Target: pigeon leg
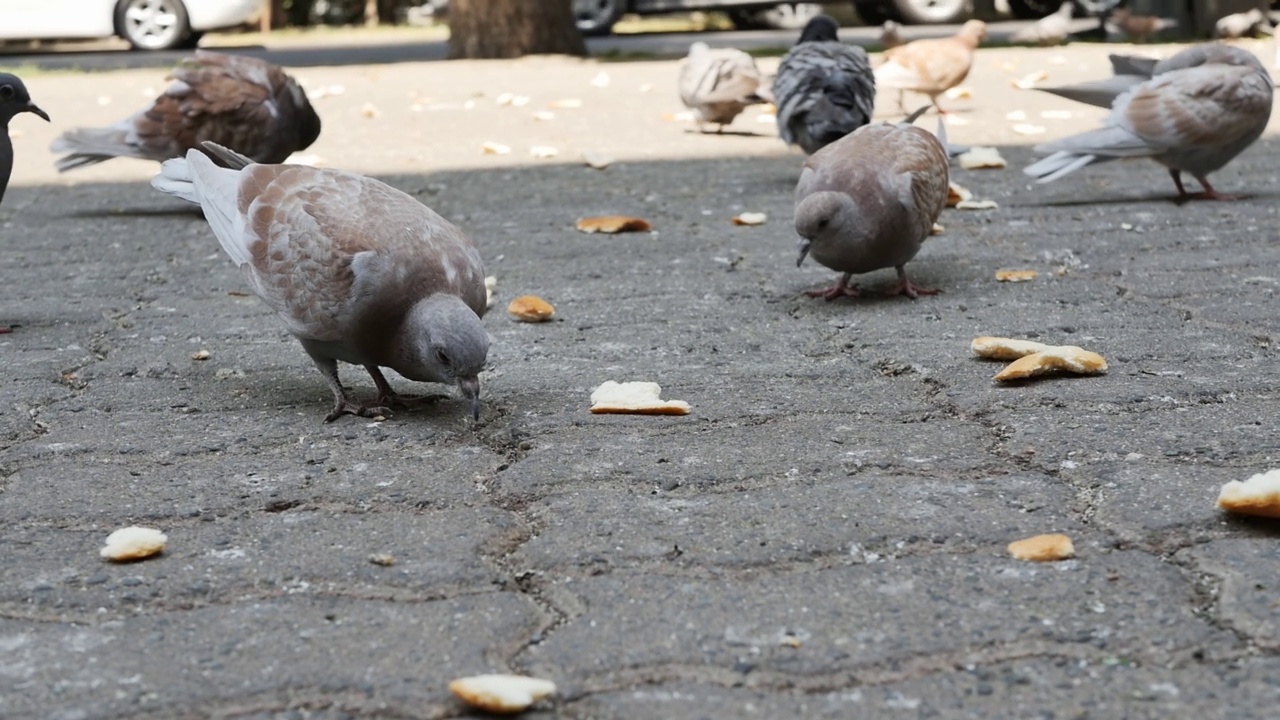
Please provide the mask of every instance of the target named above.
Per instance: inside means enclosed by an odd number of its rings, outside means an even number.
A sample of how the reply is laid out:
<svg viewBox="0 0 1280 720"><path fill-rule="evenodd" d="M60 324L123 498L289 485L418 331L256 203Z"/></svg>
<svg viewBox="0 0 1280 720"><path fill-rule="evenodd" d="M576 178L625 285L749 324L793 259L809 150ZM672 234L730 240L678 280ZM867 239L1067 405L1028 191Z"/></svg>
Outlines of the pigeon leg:
<svg viewBox="0 0 1280 720"><path fill-rule="evenodd" d="M932 288L921 287L911 282L905 272L905 266L896 266L899 279L898 284L892 289L886 292L887 297L902 294L912 299L916 299L920 295L932 295L939 294L940 290Z"/></svg>
<svg viewBox="0 0 1280 720"><path fill-rule="evenodd" d="M905 106L905 90L899 90L898 95L898 103L900 111L905 115L909 114Z"/></svg>
<svg viewBox="0 0 1280 720"><path fill-rule="evenodd" d="M12 332L12 328L8 326L0 326L0 334L6 334Z"/></svg>
<svg viewBox="0 0 1280 720"><path fill-rule="evenodd" d="M829 288L820 290L806 291L804 295L815 298L821 297L829 302L841 297L860 297L860 291L856 285L850 285L848 281L852 278L852 273L844 273L836 284Z"/></svg>
<svg viewBox="0 0 1280 720"><path fill-rule="evenodd" d="M1181 171L1171 169L1170 173L1179 192L1174 202L1180 205L1194 199L1202 199L1222 201L1232 201L1241 199L1242 197L1218 193L1203 176L1195 175L1196 180L1204 187L1203 191L1198 193L1188 193L1185 189L1180 177Z"/></svg>
<svg viewBox="0 0 1280 720"><path fill-rule="evenodd" d="M437 394L424 396L416 395L403 395L395 392L376 365L363 365L373 379L378 390L377 403L395 409L411 409L443 399L448 399L446 395Z"/></svg>
<svg viewBox="0 0 1280 720"><path fill-rule="evenodd" d="M947 115L949 112L942 108L938 102L936 95L930 96L930 100L933 106L937 111L939 115Z"/></svg>
<svg viewBox="0 0 1280 720"><path fill-rule="evenodd" d="M378 416L387 417L391 415L390 409L385 407L369 406L355 402L350 396L339 380L336 359L312 356L313 362L326 378L335 397L334 410L326 416L325 423L332 422L346 414L372 418Z"/></svg>

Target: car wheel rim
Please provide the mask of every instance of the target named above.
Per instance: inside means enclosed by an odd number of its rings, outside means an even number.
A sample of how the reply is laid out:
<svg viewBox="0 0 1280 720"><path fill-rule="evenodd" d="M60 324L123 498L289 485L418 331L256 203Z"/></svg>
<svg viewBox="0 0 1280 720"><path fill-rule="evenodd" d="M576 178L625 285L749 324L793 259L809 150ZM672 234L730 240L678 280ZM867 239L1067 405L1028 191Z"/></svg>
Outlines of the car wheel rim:
<svg viewBox="0 0 1280 720"><path fill-rule="evenodd" d="M949 18L959 11L963 3L963 0L911 0L911 4L921 15L934 19L938 19Z"/></svg>
<svg viewBox="0 0 1280 720"><path fill-rule="evenodd" d="M593 29L611 20L615 12L616 0L575 0L574 5L575 19L580 29Z"/></svg>
<svg viewBox="0 0 1280 720"><path fill-rule="evenodd" d="M181 29L178 17L173 3L168 0L134 0L127 8L124 14L125 32L130 39L145 47L162 47L171 43Z"/></svg>

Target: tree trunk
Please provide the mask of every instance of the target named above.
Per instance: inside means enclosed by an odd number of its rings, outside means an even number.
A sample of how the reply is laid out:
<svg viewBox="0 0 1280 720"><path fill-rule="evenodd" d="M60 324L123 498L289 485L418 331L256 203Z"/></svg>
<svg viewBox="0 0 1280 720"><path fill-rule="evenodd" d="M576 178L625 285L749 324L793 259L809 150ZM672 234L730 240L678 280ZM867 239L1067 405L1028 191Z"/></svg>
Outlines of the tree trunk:
<svg viewBox="0 0 1280 720"><path fill-rule="evenodd" d="M575 24L571 0L449 0L448 23L450 28L449 59L476 58L511 58L531 54L562 54L586 56L585 43Z"/></svg>

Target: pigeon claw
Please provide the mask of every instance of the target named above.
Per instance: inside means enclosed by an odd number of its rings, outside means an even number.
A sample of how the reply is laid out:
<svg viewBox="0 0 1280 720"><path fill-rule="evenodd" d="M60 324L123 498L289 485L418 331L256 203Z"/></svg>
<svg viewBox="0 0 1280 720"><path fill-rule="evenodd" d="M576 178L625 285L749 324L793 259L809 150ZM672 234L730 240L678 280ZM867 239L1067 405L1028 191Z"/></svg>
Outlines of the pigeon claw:
<svg viewBox="0 0 1280 720"><path fill-rule="evenodd" d="M325 423L331 423L345 415L352 415L360 417L372 418L381 417L385 418L393 416L390 408L379 406L372 406L347 400L340 400L335 403L333 411L326 416Z"/></svg>
<svg viewBox="0 0 1280 720"><path fill-rule="evenodd" d="M830 302L842 297L860 297L861 293L857 285L852 285L847 282L847 276L842 278L836 284L829 288L804 292L807 297L816 298L820 297Z"/></svg>

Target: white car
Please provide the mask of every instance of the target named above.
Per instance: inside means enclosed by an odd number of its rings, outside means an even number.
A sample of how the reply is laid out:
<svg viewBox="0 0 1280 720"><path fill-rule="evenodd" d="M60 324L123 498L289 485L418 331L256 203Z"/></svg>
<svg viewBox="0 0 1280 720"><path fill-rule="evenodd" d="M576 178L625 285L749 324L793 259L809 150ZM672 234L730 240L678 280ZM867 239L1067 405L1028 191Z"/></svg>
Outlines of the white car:
<svg viewBox="0 0 1280 720"><path fill-rule="evenodd" d="M3 0L3 20L0 24L0 40L34 40L97 39L118 36L128 41L136 50L159 50L180 47L194 47L204 32L243 25L256 18L263 7L261 0Z"/></svg>

